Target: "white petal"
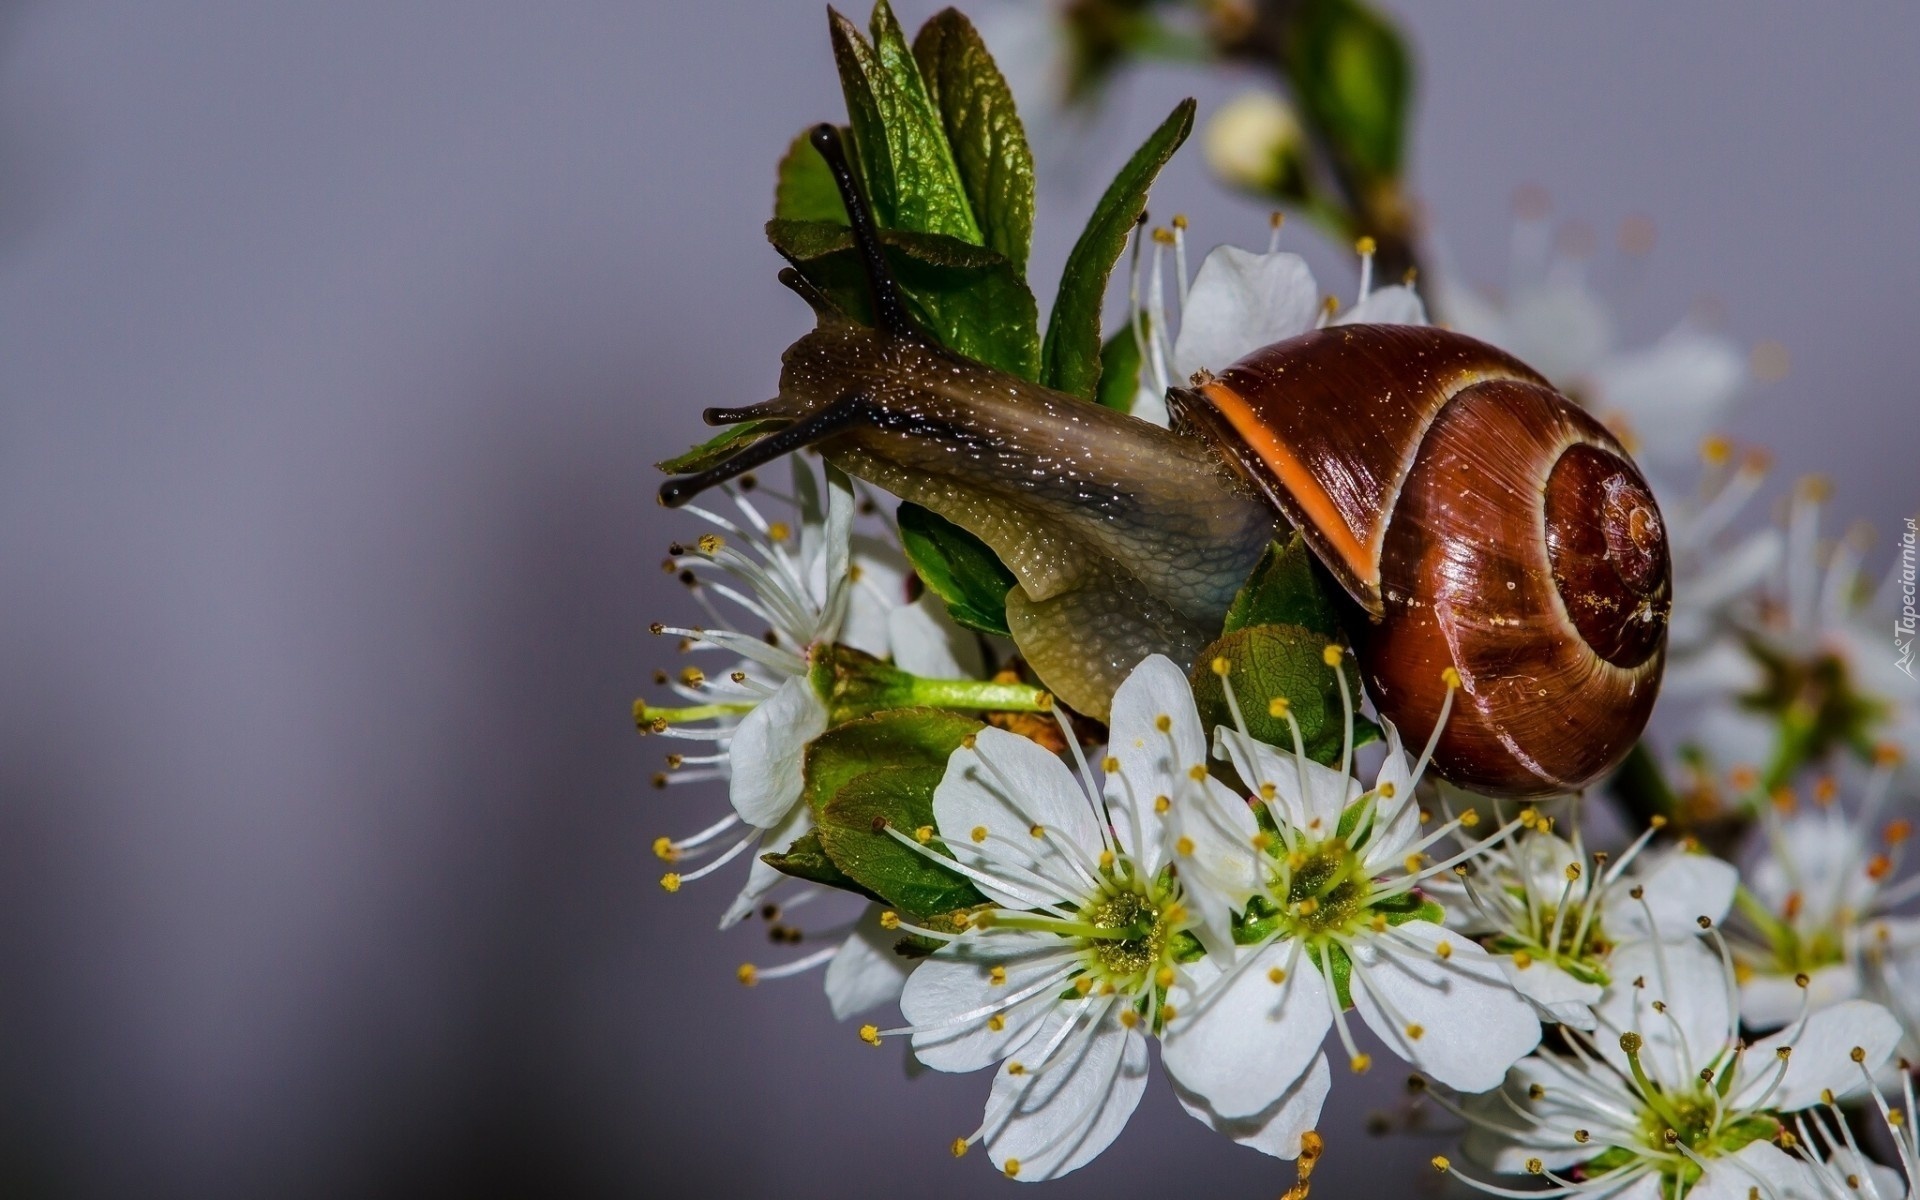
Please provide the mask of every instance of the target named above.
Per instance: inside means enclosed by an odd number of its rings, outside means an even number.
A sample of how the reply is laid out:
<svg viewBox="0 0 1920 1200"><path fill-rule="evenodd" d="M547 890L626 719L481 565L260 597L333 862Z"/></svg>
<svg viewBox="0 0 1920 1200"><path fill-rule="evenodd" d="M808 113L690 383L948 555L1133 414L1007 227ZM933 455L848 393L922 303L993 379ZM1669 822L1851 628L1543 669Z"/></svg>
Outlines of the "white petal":
<svg viewBox="0 0 1920 1200"><path fill-rule="evenodd" d="M1357 1013L1398 1055L1443 1083L1466 1092L1484 1092L1499 1085L1510 1066L1538 1045L1542 1030L1532 1007L1511 989L1499 967L1480 947L1428 921L1411 921L1380 935L1364 936L1353 945L1355 976L1351 992ZM1435 950L1442 941L1450 945L1450 954L1443 959ZM1418 1027L1421 1036L1413 1037L1408 1026ZM1382 1007L1381 998L1394 1010L1391 1015Z"/></svg>
<svg viewBox="0 0 1920 1200"><path fill-rule="evenodd" d="M1423 326L1429 324L1425 308L1418 295L1411 287L1397 284L1374 289L1369 295L1334 320L1333 325L1362 324L1410 325Z"/></svg>
<svg viewBox="0 0 1920 1200"><path fill-rule="evenodd" d="M1687 1193L1688 1200L1748 1200L1757 1184L1761 1195L1779 1196L1786 1200L1814 1200L1822 1194L1815 1176L1807 1166L1766 1141L1757 1141L1728 1156L1711 1159L1701 1177Z"/></svg>
<svg viewBox="0 0 1920 1200"><path fill-rule="evenodd" d="M1179 383L1201 369L1221 371L1252 351L1309 330L1313 325L1320 302L1316 284L1304 260L1292 253L1261 254L1223 245L1210 252L1196 273L1182 311L1181 326L1175 343L1174 364Z"/></svg>
<svg viewBox="0 0 1920 1200"><path fill-rule="evenodd" d="M1566 386L1585 375L1613 341L1611 318L1597 297L1583 285L1571 282L1551 282L1515 291L1507 308L1505 340L1500 344L1557 385Z"/></svg>
<svg viewBox="0 0 1920 1200"><path fill-rule="evenodd" d="M1203 1098L1181 1087L1176 1080L1174 1087L1177 1098L1188 1113L1234 1141L1275 1157L1291 1160L1300 1155L1302 1135L1316 1127L1330 1086L1331 1075L1326 1055L1322 1053L1302 1076L1267 1109L1248 1117L1233 1119L1221 1117L1208 1108Z"/></svg>
<svg viewBox="0 0 1920 1200"><path fill-rule="evenodd" d="M1317 1053L1332 1019L1323 978L1302 953L1280 985L1273 982L1268 972L1288 968L1294 942L1276 941L1254 953L1253 961L1237 964L1239 969L1206 983L1202 975L1198 994L1178 983L1168 996L1180 1014L1162 1033L1162 1060L1176 1082L1203 1099L1214 1113L1227 1118L1250 1117L1268 1108L1302 1076Z"/></svg>
<svg viewBox="0 0 1920 1200"><path fill-rule="evenodd" d="M1129 849L1150 876L1165 862L1156 809L1157 797L1168 796L1170 804L1204 792L1190 776L1190 768L1206 766L1206 741L1187 675L1164 655L1154 654L1142 660L1119 686L1112 699L1108 754L1119 762L1119 769L1106 775L1105 794L1117 820L1124 810L1130 823L1122 828ZM1157 727L1163 718L1169 726L1164 732Z"/></svg>
<svg viewBox="0 0 1920 1200"><path fill-rule="evenodd" d="M1244 910L1248 898L1263 890L1272 862L1253 842L1259 827L1245 801L1219 781L1209 778L1203 788L1189 791L1166 815L1167 833L1177 851L1186 851L1176 858L1188 902L1202 922L1196 932L1211 953L1232 954L1232 913Z"/></svg>
<svg viewBox="0 0 1920 1200"><path fill-rule="evenodd" d="M1076 1035L1070 1034L1059 1052L1039 1072L1013 1076L1005 1067L997 1071L988 1100L985 1145L993 1162L1004 1170L1009 1160L1019 1160L1018 1181L1035 1182L1059 1177L1091 1161L1117 1137L1144 1093L1148 1066L1147 1042L1141 1032L1124 1027L1117 1018L1121 1001L1115 1000L1092 1034L1075 1048ZM1053 1013L1030 1045L1041 1049L1060 1023L1071 1020L1079 1005L1067 1005Z"/></svg>
<svg viewBox="0 0 1920 1200"><path fill-rule="evenodd" d="M887 658L891 649L890 616L893 611L905 605L907 566L898 549L881 539L863 535L852 540L852 567L859 577L849 581L847 607L835 641L880 658Z"/></svg>
<svg viewBox="0 0 1920 1200"><path fill-rule="evenodd" d="M1616 887L1608 893L1603 920L1605 928L1617 941L1651 936L1672 940L1700 934L1699 918L1703 916L1716 926L1725 918L1740 878L1734 865L1708 855L1677 851L1658 855L1651 864L1643 860L1637 866L1635 883L1642 889L1642 900L1632 899L1630 887Z"/></svg>
<svg viewBox="0 0 1920 1200"><path fill-rule="evenodd" d="M1682 327L1644 349L1612 355L1596 364L1590 373L1592 407L1602 414L1619 412L1639 438L1636 453L1657 462L1676 465L1691 463L1703 438L1719 422L1747 379L1745 359L1731 339Z"/></svg>
<svg viewBox="0 0 1920 1200"><path fill-rule="evenodd" d="M1035 985L1073 961L1060 939L1050 934L1004 930L991 930L958 939L917 964L905 983L901 998L901 1012L910 1025L931 1027L911 1038L915 1054L923 1064L942 1071L969 1072L1002 1060L1024 1044L1048 1014L1058 1007L1057 996L1067 983L1034 990ZM1003 1028L992 1030L987 1014L956 1023L960 1016L1005 1003L1009 998L1031 990L1033 994L1001 1012ZM1005 970L1005 983L994 983L991 970L997 965Z"/></svg>
<svg viewBox="0 0 1920 1200"><path fill-rule="evenodd" d="M802 771L805 746L826 729L827 711L805 676L796 676L783 683L776 692L749 712L736 729L729 747L730 798L737 813L750 825L770 828L785 819L802 796Z"/></svg>
<svg viewBox="0 0 1920 1200"><path fill-rule="evenodd" d="M978 637L952 620L943 601L928 591L911 603L894 608L888 613L888 638L894 664L909 673L931 679L980 678L984 673L984 663Z"/></svg>
<svg viewBox="0 0 1920 1200"><path fill-rule="evenodd" d="M1862 986L1861 974L1853 963L1836 963L1810 971L1808 986L1803 990L1791 975L1771 973L1755 973L1740 985L1740 1013L1743 1021L1756 1029L1776 1029L1796 1020L1804 1008L1813 1011L1859 996Z"/></svg>
<svg viewBox="0 0 1920 1200"><path fill-rule="evenodd" d="M1146 381L1148 373L1142 364L1142 385L1135 392L1130 409L1130 414L1137 418L1165 428L1170 426L1171 420L1164 395Z"/></svg>
<svg viewBox="0 0 1920 1200"><path fill-rule="evenodd" d="M1007 906L1028 908L1060 903L1067 897L1083 895L1089 888L1066 856L1095 856L1103 842L1093 807L1073 773L1060 758L1027 738L989 726L977 732L973 748L956 748L932 799L937 826L958 860L990 875L996 883L975 882L989 898ZM1043 827L1043 836L1032 834L1035 825ZM975 833L984 830L983 840L976 842Z"/></svg>
<svg viewBox="0 0 1920 1200"><path fill-rule="evenodd" d="M1215 756L1230 760L1243 781L1255 786L1274 785L1276 815L1291 825L1329 837L1336 828L1347 803L1361 793L1358 781L1333 769L1242 736L1234 730L1220 726L1215 735Z"/></svg>
<svg viewBox="0 0 1920 1200"><path fill-rule="evenodd" d="M824 985L834 1019L843 1020L899 998L914 963L893 950L900 937L899 932L883 929L879 922L880 906L869 907L826 968Z"/></svg>
<svg viewBox="0 0 1920 1200"><path fill-rule="evenodd" d="M1737 1036L1728 995L1728 974L1719 955L1694 937L1678 943L1634 942L1617 947L1608 965L1612 983L1595 1011L1600 1032L1594 1039L1599 1053L1623 1072L1629 1070L1625 1053L1618 1044L1621 1033L1634 1032L1642 1038L1641 1062L1648 1075L1670 1087L1695 1087L1699 1070L1709 1064ZM1665 1006L1664 1013L1652 1007L1657 1001Z"/></svg>
<svg viewBox="0 0 1920 1200"><path fill-rule="evenodd" d="M1389 784L1393 793L1390 798L1383 795L1377 802L1375 817L1377 822L1391 818L1391 828L1378 824L1369 837L1364 859L1366 867L1378 872L1390 864L1397 865L1403 861L1406 851L1420 835L1420 804L1408 802L1414 790L1410 764L1396 728L1391 721L1382 718L1381 724L1386 746L1375 780L1375 791Z"/></svg>
<svg viewBox="0 0 1920 1200"><path fill-rule="evenodd" d="M783 852L813 827L811 811L804 805L794 805L782 822L765 832L757 849L754 853L745 884L721 918L719 927L724 930L732 927L757 908L765 895L782 882L792 878L765 863L760 854Z"/></svg>
<svg viewBox="0 0 1920 1200"><path fill-rule="evenodd" d="M1628 1125L1638 1120L1639 1101L1628 1095L1616 1076L1604 1070L1590 1073L1556 1056L1532 1055L1514 1064L1499 1092L1465 1098L1466 1108L1483 1122L1470 1126L1463 1147L1472 1159L1503 1173L1516 1174L1526 1171L1528 1159L1538 1157L1547 1168L1557 1170L1589 1160L1598 1152L1593 1143L1580 1143L1572 1136L1577 1129L1605 1124L1609 1116ZM1517 1107L1536 1119L1538 1126L1530 1127L1515 1113ZM1526 1130L1520 1137L1494 1130Z"/></svg>
<svg viewBox="0 0 1920 1200"><path fill-rule="evenodd" d="M1735 1107L1753 1106L1779 1074L1775 1052L1783 1045L1792 1045L1784 1077L1766 1102L1768 1108L1789 1112L1819 1103L1825 1089L1842 1098L1860 1091L1867 1083L1867 1073L1877 1069L1891 1054L1900 1040L1900 1026L1884 1008L1868 1001L1851 1000L1812 1013L1803 1026L1789 1028L1753 1044L1743 1057L1741 1077L1733 1096ZM1853 1062L1850 1052L1857 1047L1864 1052L1864 1063Z"/></svg>
<svg viewBox="0 0 1920 1200"><path fill-rule="evenodd" d="M1583 1030L1594 1029L1595 1021L1591 1008L1600 1000L1604 990L1599 984L1583 981L1552 963L1537 959L1522 969L1511 955L1499 955L1494 957L1512 987L1535 1006L1546 1019Z"/></svg>

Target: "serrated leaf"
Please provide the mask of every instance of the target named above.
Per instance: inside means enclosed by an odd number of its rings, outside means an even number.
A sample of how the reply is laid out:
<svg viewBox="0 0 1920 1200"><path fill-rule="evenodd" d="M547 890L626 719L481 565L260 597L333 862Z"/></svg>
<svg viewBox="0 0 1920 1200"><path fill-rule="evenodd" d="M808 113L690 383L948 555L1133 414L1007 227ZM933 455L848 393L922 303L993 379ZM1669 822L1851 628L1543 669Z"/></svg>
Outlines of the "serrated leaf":
<svg viewBox="0 0 1920 1200"><path fill-rule="evenodd" d="M1226 658L1236 700L1252 737L1290 752L1295 748L1287 720L1271 715L1271 701L1284 698L1300 728L1303 747L1308 757L1323 764L1337 764L1342 751L1346 712L1334 671L1322 657L1330 639L1321 633L1293 625L1255 625L1227 633L1199 654L1191 678L1204 728L1235 724L1220 677L1211 669L1215 658ZM1351 696L1360 696L1358 674L1349 655L1343 662ZM1365 734L1371 723L1355 717L1355 745L1373 739Z"/></svg>
<svg viewBox="0 0 1920 1200"><path fill-rule="evenodd" d="M1142 364L1138 341L1131 325L1127 323L1102 346L1100 358L1101 365L1095 397L1098 403L1121 412L1131 412L1139 389ZM1142 312L1139 317L1145 332L1149 318Z"/></svg>
<svg viewBox="0 0 1920 1200"><path fill-rule="evenodd" d="M1038 364L1037 307L1020 274L1006 258L987 248L935 234L883 231L880 235L896 278L922 328L951 350L1026 379L1035 378ZM872 317L864 268L853 247L851 231L843 225L775 219L766 226L768 240L853 319L871 323Z"/></svg>
<svg viewBox="0 0 1920 1200"><path fill-rule="evenodd" d="M1377 13L1355 0L1307 0L1296 11L1288 56L1288 73L1306 119L1325 139L1334 153L1368 180L1381 181L1395 177L1400 170L1413 85L1411 63L1404 42L1393 26Z"/></svg>
<svg viewBox="0 0 1920 1200"><path fill-rule="evenodd" d="M953 619L966 628L990 634L1008 635L1004 599L1017 580L986 545L966 530L922 507L903 502L897 514L904 552L925 585L945 602Z"/></svg>
<svg viewBox="0 0 1920 1200"><path fill-rule="evenodd" d="M837 867L821 845L818 830L810 830L782 852L765 854L760 857L769 866L793 877L856 894L885 903L881 898L859 884Z"/></svg>
<svg viewBox="0 0 1920 1200"><path fill-rule="evenodd" d="M911 52L885 0L879 0L872 17L874 41L870 44L848 18L829 8L833 46L849 116L852 137L878 223L885 228L947 235L979 245L981 238L942 127Z"/></svg>
<svg viewBox="0 0 1920 1200"><path fill-rule="evenodd" d="M675 457L656 463L657 468L665 473L679 475L703 471L721 462L743 444L752 440L777 422L763 421L746 421L727 428L712 438Z"/></svg>
<svg viewBox="0 0 1920 1200"><path fill-rule="evenodd" d="M933 709L908 709L882 713L830 729L807 748L804 794L815 812L820 845L837 870L905 914L917 916L945 912L979 903L982 898L964 877L901 843L887 832L887 826L911 836L916 829L933 823L932 796L945 771L948 757L981 722Z"/></svg>
<svg viewBox="0 0 1920 1200"><path fill-rule="evenodd" d="M1332 583L1296 531L1285 540L1272 543L1262 560L1231 603L1224 626L1225 633L1261 624L1298 626L1332 639L1341 638L1341 614Z"/></svg>
<svg viewBox="0 0 1920 1200"><path fill-rule="evenodd" d="M781 159L777 169L774 214L776 218L805 221L815 221L846 225L849 219L830 169L811 143L809 129L797 135Z"/></svg>
<svg viewBox="0 0 1920 1200"><path fill-rule="evenodd" d="M943 127L971 209L987 246L1005 256L1024 277L1030 247L1034 207L1034 162L1011 90L972 24L957 10L948 8L933 16L915 38L913 53Z"/></svg>
<svg viewBox="0 0 1920 1200"><path fill-rule="evenodd" d="M1196 104L1191 98L1182 101L1130 159L1106 190L1069 255L1049 321L1042 356L1042 383L1090 400L1096 396L1101 364L1101 317L1108 278L1146 204L1149 189L1163 166L1191 132Z"/></svg>

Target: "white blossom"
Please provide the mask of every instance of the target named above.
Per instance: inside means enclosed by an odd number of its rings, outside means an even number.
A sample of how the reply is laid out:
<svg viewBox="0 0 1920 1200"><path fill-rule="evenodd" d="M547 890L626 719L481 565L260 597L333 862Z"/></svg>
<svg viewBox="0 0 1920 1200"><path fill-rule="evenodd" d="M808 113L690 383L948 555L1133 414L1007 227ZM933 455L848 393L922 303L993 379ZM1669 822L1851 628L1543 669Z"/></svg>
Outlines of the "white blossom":
<svg viewBox="0 0 1920 1200"><path fill-rule="evenodd" d="M1730 959L1700 938L1678 942L1645 941L1617 952L1613 982L1595 1009L1596 1031L1567 1033L1564 1050L1542 1049L1513 1067L1501 1092L1461 1103L1442 1095L1439 1102L1470 1122L1466 1154L1499 1172L1532 1175L1553 1185L1547 1192L1513 1191L1464 1174L1443 1156L1435 1165L1492 1194L1618 1197L1622 1200L1733 1200L1754 1195L1784 1200L1821 1196L1816 1170L1773 1143L1798 1113L1870 1089L1871 1073L1887 1060L1899 1036L1896 1022L1879 1006L1856 1000L1801 1016L1779 1033L1750 1045L1741 1038Z"/></svg>

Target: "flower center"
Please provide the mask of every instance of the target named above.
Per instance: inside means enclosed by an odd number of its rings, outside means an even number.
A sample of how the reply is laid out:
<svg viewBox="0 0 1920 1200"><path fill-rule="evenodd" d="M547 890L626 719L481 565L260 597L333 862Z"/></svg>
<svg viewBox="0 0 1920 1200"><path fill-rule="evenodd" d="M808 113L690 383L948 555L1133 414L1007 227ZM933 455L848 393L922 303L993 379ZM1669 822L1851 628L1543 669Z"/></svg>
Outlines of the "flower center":
<svg viewBox="0 0 1920 1200"><path fill-rule="evenodd" d="M1339 837L1305 850L1289 863L1292 869L1287 885L1286 909L1296 936L1314 939L1347 931L1355 925L1366 908L1373 889L1371 880L1365 875L1358 858Z"/></svg>
<svg viewBox="0 0 1920 1200"><path fill-rule="evenodd" d="M1122 990L1131 990L1160 962L1167 949L1169 930L1161 909L1147 896L1137 891L1125 890L1105 893L1081 910L1084 920L1100 932L1091 939L1091 956L1094 972Z"/></svg>

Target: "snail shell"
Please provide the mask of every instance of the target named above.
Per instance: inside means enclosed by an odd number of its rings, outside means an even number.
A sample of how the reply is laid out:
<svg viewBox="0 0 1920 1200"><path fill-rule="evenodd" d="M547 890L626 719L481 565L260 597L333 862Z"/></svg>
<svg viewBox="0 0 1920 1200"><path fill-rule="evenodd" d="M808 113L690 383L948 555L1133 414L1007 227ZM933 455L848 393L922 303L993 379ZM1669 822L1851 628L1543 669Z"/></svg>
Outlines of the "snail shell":
<svg viewBox="0 0 1920 1200"><path fill-rule="evenodd" d="M1375 705L1417 747L1429 737L1448 697L1445 668L1457 671L1460 686L1434 752L1433 767L1450 781L1490 794L1527 797L1583 787L1617 765L1637 739L1651 711L1663 669L1672 581L1663 523L1649 487L1618 440L1521 362L1469 337L1426 327L1355 325L1325 329L1261 349L1172 402L1182 421L1210 440L1291 522L1368 618L1351 624L1360 666Z"/></svg>

